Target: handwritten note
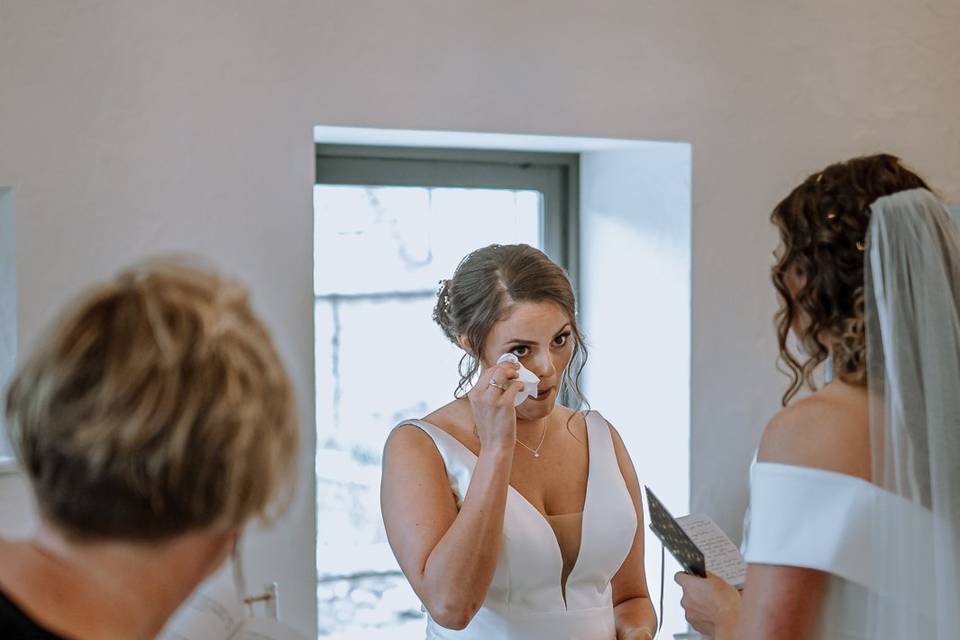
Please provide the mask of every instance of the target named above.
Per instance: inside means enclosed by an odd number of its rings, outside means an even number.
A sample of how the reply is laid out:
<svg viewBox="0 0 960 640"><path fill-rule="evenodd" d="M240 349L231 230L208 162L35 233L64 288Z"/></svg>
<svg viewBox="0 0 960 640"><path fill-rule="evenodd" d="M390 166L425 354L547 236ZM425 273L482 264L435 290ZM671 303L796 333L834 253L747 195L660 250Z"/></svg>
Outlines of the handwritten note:
<svg viewBox="0 0 960 640"><path fill-rule="evenodd" d="M716 574L735 587L742 588L746 577L746 562L736 546L716 523L707 516L699 514L691 514L676 519L678 524L703 553L705 557L707 570Z"/></svg>

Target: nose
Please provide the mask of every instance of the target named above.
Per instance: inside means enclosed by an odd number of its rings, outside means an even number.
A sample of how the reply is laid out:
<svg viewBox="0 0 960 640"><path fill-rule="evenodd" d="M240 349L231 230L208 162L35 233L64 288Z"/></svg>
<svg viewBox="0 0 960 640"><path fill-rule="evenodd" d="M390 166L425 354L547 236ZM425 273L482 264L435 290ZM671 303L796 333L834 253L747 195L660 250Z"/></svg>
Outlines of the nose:
<svg viewBox="0 0 960 640"><path fill-rule="evenodd" d="M540 350L536 356L525 366L542 380L552 378L556 372L556 368L550 353L544 350Z"/></svg>

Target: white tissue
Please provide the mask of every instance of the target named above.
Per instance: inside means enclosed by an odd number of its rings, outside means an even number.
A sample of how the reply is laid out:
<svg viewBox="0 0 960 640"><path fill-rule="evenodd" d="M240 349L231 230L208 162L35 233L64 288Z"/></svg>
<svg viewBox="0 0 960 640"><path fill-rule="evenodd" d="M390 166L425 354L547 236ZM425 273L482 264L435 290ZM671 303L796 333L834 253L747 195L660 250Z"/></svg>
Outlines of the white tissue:
<svg viewBox="0 0 960 640"><path fill-rule="evenodd" d="M519 365L519 379L523 384L523 390L519 392L514 401L514 406L518 406L522 403L529 397L536 397L538 394L538 387L540 380L536 375L524 367L520 362L518 357L512 353L504 353L497 361L497 365L508 361Z"/></svg>

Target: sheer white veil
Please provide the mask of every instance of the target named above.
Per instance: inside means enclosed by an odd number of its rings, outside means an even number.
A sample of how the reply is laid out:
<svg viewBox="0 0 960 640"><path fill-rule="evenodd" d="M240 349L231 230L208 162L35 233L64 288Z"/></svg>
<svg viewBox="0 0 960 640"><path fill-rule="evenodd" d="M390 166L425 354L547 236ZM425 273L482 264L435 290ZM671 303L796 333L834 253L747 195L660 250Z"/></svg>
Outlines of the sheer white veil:
<svg viewBox="0 0 960 640"><path fill-rule="evenodd" d="M872 454L874 483L885 489L874 511L872 565L876 589L872 591L867 624L869 638L918 638L940 640L960 638L960 231L943 204L929 190L914 189L878 199L872 206L866 245L864 295Z"/></svg>

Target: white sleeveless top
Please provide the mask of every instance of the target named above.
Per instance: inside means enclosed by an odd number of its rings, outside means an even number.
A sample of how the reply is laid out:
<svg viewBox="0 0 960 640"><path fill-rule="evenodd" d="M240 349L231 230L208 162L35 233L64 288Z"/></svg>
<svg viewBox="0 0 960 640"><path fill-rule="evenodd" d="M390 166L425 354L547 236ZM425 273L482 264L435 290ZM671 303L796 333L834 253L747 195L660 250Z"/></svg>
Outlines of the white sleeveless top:
<svg viewBox="0 0 960 640"><path fill-rule="evenodd" d="M748 563L809 568L830 574L812 640L867 640L866 623L871 592L884 594L889 606L896 606L896 594L905 585L881 585L873 572L874 555L880 538L874 534L878 516L917 519L927 517L920 508L860 478L819 469L782 464L757 462L755 458L750 470L750 505L746 522L743 545L745 558ZM923 638L923 631L918 628L916 638ZM890 553L903 554L907 550L897 549Z"/></svg>
<svg viewBox="0 0 960 640"><path fill-rule="evenodd" d="M589 465L579 553L566 582L566 601L561 590L562 555L554 530L541 512L510 485L505 507L503 535L495 573L482 606L465 629L457 631L443 628L428 616L426 635L427 640L467 639L472 640L552 640L560 638L575 640L616 640L611 580L626 558L632 546L638 523L635 508L618 465L609 426L597 412L586 414ZM401 422L417 426L432 438L442 457L459 508L467 491L477 458L468 448L442 429L420 420Z"/></svg>

